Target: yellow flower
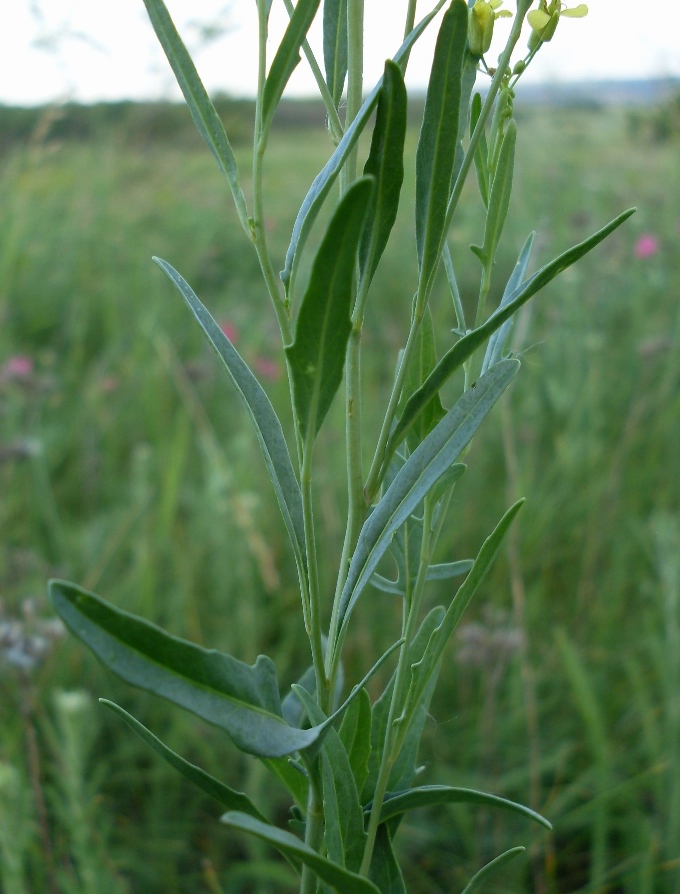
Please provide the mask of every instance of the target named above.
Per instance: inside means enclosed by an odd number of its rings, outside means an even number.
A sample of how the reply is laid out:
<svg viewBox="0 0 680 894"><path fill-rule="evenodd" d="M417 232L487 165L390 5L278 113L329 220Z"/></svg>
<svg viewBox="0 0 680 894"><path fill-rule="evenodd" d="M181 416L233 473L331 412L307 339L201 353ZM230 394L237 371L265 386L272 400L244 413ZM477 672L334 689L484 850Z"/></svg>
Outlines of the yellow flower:
<svg viewBox="0 0 680 894"><path fill-rule="evenodd" d="M528 13L527 20L533 29L529 39L529 49L534 50L543 42L550 42L555 32L561 16L579 18L586 16L588 12L588 6L584 3L572 8L566 8L560 0L540 0L539 8Z"/></svg>
<svg viewBox="0 0 680 894"><path fill-rule="evenodd" d="M474 6L469 9L468 24L468 41L469 49L472 54L480 56L487 52L491 44L494 23L497 18L504 17L511 17L511 13L507 10L498 10L504 0L476 0Z"/></svg>

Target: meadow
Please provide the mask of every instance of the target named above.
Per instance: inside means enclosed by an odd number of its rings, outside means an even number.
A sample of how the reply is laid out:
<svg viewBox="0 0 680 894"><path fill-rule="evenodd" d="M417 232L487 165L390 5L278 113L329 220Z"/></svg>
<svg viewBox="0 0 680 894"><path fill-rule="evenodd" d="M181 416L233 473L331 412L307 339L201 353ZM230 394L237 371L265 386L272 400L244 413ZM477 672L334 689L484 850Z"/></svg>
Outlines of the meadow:
<svg viewBox="0 0 680 894"><path fill-rule="evenodd" d="M287 893L292 877L285 863L236 839L217 820L219 812L95 701L101 695L124 705L167 743L235 787L263 795L284 824L284 794L269 790L220 732L122 685L76 642L60 634L45 595L48 577L68 578L173 632L251 662L264 648L275 656L281 679L293 682L309 662L301 651L295 574L280 516L240 405L185 308L150 257L162 256L181 272L251 364L283 419L288 388L277 350L278 331L256 265L211 156L200 146L153 138L59 139L47 115L23 144L6 147L0 157L0 884L3 894ZM441 783L483 788L530 804L553 822L554 834L530 830L518 819L461 806L412 814L399 837L412 894L442 894L463 888L474 866L516 843L531 844L528 857L494 883L495 892L680 894L680 232L678 143L631 131L626 110L523 108L518 102L519 158L508 232L497 282L504 282L527 234L537 231L536 264L543 263L634 204L635 217L525 308L513 337L523 371L473 445L452 522L442 539L449 560L470 557L509 503L524 495L528 503L445 661L421 756L424 782L435 763ZM378 274L366 326L366 406L383 407L387 397L415 277L415 251L408 238L414 183L407 177L397 227ZM329 146L321 115L318 128L278 128L266 173L267 225L277 261L282 261L295 212ZM318 444L325 469L318 493L324 523L322 585L327 586L341 548L345 486L333 477L344 450L339 406ZM467 247L480 237L480 203L471 182L449 238L464 301L474 300L479 266ZM389 641L399 615L389 596L376 590L364 602L349 660ZM456 318L442 278L433 300L435 327L444 341ZM415 132L409 142L407 170L413 171Z"/></svg>

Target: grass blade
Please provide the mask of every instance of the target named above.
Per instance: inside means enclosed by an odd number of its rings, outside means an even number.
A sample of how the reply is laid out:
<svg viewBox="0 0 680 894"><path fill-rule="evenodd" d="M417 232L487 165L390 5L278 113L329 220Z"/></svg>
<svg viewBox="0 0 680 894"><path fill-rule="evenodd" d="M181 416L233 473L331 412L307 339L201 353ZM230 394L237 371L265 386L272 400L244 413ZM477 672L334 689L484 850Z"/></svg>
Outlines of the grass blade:
<svg viewBox="0 0 680 894"><path fill-rule="evenodd" d="M241 188L237 164L232 148L222 123L202 83L192 60L176 29L163 0L144 0L145 5L154 30L170 64L187 103L196 127L215 157L220 168L227 178L234 200L241 224L250 238L251 232L245 197Z"/></svg>
<svg viewBox="0 0 680 894"><path fill-rule="evenodd" d="M347 130L330 159L314 180L298 212L286 256L284 268L280 275L288 294L292 291L300 255L316 218L339 173L371 118L382 86L382 78L364 101L354 121ZM447 0L440 0L436 7L410 32L393 58L394 62L400 66L405 65L412 47Z"/></svg>
<svg viewBox="0 0 680 894"><path fill-rule="evenodd" d="M223 808L241 811L266 823L265 818L246 795L231 788L213 777L200 768L184 759L173 751L130 714L116 704L106 699L99 699L101 703L119 715L138 736L155 750L165 761L196 786L219 803Z"/></svg>
<svg viewBox="0 0 680 894"><path fill-rule="evenodd" d="M362 528L352 560L340 602L340 617L344 628L357 600L391 542L393 536L428 492L453 464L460 453L471 439L485 417L518 371L519 361L509 360L502 362L478 381L476 387L467 391L408 459Z"/></svg>
<svg viewBox="0 0 680 894"><path fill-rule="evenodd" d="M454 372L458 370L471 355L524 304L558 275L594 248L634 213L636 209L629 209L584 241L561 254L534 274L513 293L505 306L500 308L480 326L462 338L444 355L423 385L408 401L388 442L386 453L389 457L402 441L406 433L420 414Z"/></svg>
<svg viewBox="0 0 680 894"><path fill-rule="evenodd" d="M442 804L466 803L497 808L513 812L542 825L551 830L552 824L538 813L523 805L495 795L470 789L435 785L414 788L404 792L386 796L381 813L381 824L408 810Z"/></svg>
<svg viewBox="0 0 680 894"><path fill-rule="evenodd" d="M304 527L302 502L299 485L294 471L280 422L266 394L255 377L221 329L187 283L173 267L161 259L153 258L159 267L165 272L181 293L209 341L222 361L233 383L242 402L250 415L291 541L300 573L306 574Z"/></svg>
<svg viewBox="0 0 680 894"><path fill-rule="evenodd" d="M262 131L266 134L290 76L300 60L300 49L319 7L320 0L298 0L295 10L289 22L283 38L270 67L264 86L262 110Z"/></svg>
<svg viewBox="0 0 680 894"><path fill-rule="evenodd" d="M359 251L360 274L362 279L366 276L371 280L386 246L397 215L399 200L404 174L403 156L407 122L407 95L401 68L389 59L385 66L370 151L363 173L376 178L376 189Z"/></svg>
<svg viewBox="0 0 680 894"><path fill-rule="evenodd" d="M314 261L308 287L302 302L297 321L294 343L285 349L292 373L295 408L303 441L316 436L342 380L347 344L352 325L350 318L357 250L367 210L374 188L374 178L361 178L352 185L338 205Z"/></svg>
<svg viewBox="0 0 680 894"><path fill-rule="evenodd" d="M466 0L453 0L443 19L437 39L416 158L416 241L421 283L428 283L433 268L437 265L449 198L458 138L463 68L467 38L468 14Z"/></svg>
<svg viewBox="0 0 680 894"><path fill-rule="evenodd" d="M381 894L380 890L370 881L321 856L293 834L262 822L241 812L230 812L221 817L221 822L230 827L254 836L270 844L290 858L297 860L310 867L321 880L329 885L340 894Z"/></svg>
<svg viewBox="0 0 680 894"><path fill-rule="evenodd" d="M323 15L323 51L327 85L336 108L339 106L344 87L348 65L347 0L324 0Z"/></svg>

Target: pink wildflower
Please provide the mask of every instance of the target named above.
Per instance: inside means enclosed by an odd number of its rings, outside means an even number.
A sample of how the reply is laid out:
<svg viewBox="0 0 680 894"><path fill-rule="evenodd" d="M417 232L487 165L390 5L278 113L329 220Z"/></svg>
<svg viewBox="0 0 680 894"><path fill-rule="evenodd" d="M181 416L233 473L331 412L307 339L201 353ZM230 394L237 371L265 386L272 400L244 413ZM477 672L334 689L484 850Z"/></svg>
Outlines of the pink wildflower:
<svg viewBox="0 0 680 894"><path fill-rule="evenodd" d="M30 377L34 369L34 364L31 357L24 355L16 355L7 360L2 369L2 378L21 380Z"/></svg>
<svg viewBox="0 0 680 894"><path fill-rule="evenodd" d="M276 362L266 357L258 356L253 359L253 364L255 371L261 375L262 377L271 381L277 381L281 375L281 368Z"/></svg>
<svg viewBox="0 0 680 894"><path fill-rule="evenodd" d="M656 236L647 233L640 236L635 244L634 251L635 257L643 260L653 256L659 251L659 241Z"/></svg>
<svg viewBox="0 0 680 894"><path fill-rule="evenodd" d="M227 321L222 321L219 325L221 330L232 343L236 343L238 337L238 333L236 328L231 322Z"/></svg>

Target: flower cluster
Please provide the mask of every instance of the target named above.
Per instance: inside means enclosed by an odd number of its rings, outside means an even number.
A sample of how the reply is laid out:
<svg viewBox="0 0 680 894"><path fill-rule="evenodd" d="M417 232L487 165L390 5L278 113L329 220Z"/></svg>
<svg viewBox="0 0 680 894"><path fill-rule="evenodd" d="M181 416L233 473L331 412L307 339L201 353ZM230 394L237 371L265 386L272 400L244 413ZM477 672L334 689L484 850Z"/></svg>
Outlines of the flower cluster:
<svg viewBox="0 0 680 894"><path fill-rule="evenodd" d="M582 3L575 7L568 8L559 0L540 0L539 8L528 13L527 20L532 29L528 45L530 50L536 50L542 43L551 41L561 17L576 18L581 18L587 15L588 11L587 5Z"/></svg>
<svg viewBox="0 0 680 894"><path fill-rule="evenodd" d="M475 55L481 56L489 50L493 35L494 22L499 17L511 17L511 13L507 10L499 10L504 0L476 0L475 4L470 9L468 15L468 43L470 52Z"/></svg>

